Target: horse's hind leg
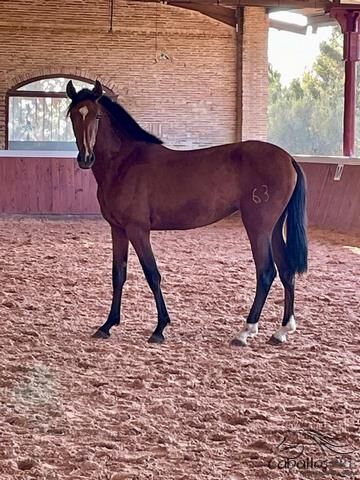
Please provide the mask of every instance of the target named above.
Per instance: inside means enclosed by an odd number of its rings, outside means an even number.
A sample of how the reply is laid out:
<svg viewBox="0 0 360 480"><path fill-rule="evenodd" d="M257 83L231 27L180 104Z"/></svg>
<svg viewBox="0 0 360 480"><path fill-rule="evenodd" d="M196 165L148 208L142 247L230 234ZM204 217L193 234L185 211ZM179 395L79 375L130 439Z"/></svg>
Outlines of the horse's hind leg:
<svg viewBox="0 0 360 480"><path fill-rule="evenodd" d="M277 223L274 229L272 239L272 246L274 258L278 269L280 278L283 285L285 294L284 307L284 313L281 328L277 330L271 338L271 343L281 343L287 340L287 333L293 333L296 329L296 324L294 314L294 301L295 279L295 274L291 272L288 264L286 250L286 245L283 236L283 226L285 218L284 214Z"/></svg>
<svg viewBox="0 0 360 480"><path fill-rule="evenodd" d="M244 225L248 234L256 268L256 275L257 281L255 298L249 314L247 318L246 325L237 337L232 342L233 345L239 345L243 346L247 344L247 339L257 334L258 330L258 323L261 312L274 279L276 275L276 270L271 249L271 241L272 227L267 228L259 222L254 222L250 215L242 215Z"/></svg>

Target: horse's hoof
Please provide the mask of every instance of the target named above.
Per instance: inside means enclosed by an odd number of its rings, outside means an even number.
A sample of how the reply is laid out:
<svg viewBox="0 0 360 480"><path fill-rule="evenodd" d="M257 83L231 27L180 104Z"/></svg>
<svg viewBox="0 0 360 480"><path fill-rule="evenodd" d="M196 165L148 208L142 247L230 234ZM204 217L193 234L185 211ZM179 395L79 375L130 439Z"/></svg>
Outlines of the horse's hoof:
<svg viewBox="0 0 360 480"><path fill-rule="evenodd" d="M150 343L160 344L164 342L165 340L164 336L161 334L152 334L148 341Z"/></svg>
<svg viewBox="0 0 360 480"><path fill-rule="evenodd" d="M99 329L92 335L92 339L93 338L107 339L110 338L110 333L107 333L103 331L100 329Z"/></svg>
<svg viewBox="0 0 360 480"><path fill-rule="evenodd" d="M268 341L267 343L271 345L275 345L275 346L284 344L286 340L281 340L276 337L273 334Z"/></svg>
<svg viewBox="0 0 360 480"><path fill-rule="evenodd" d="M247 346L247 342L245 340L238 338L235 337L231 342L231 346L242 347L243 347Z"/></svg>

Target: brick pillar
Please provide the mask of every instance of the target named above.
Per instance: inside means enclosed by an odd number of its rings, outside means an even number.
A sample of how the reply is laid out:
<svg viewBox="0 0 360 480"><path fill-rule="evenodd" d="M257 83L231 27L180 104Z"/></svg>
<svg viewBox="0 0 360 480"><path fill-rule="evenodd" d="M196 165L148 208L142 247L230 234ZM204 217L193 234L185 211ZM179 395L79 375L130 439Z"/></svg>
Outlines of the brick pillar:
<svg viewBox="0 0 360 480"><path fill-rule="evenodd" d="M238 52L237 73L238 78L237 101L237 140L245 140L250 139L267 140L268 79L268 16L264 8L256 7L246 7L238 10L237 45Z"/></svg>
<svg viewBox="0 0 360 480"><path fill-rule="evenodd" d="M4 149L5 148L6 126L6 110L5 106L6 102L6 92L1 86L0 88L0 150Z"/></svg>

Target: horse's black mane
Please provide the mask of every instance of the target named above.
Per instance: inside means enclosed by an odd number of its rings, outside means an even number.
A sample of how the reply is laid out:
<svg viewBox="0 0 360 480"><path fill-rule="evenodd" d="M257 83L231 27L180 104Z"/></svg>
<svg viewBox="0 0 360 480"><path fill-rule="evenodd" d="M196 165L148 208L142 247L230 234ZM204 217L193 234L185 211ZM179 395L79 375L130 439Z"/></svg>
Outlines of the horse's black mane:
<svg viewBox="0 0 360 480"><path fill-rule="evenodd" d="M163 144L162 140L144 130L119 103L112 100L104 94L98 101L107 111L110 115L111 120L114 127L119 130L126 130L129 135L136 140L143 141L148 143ZM68 114L70 113L71 109L81 102L87 100L97 101L97 98L91 90L85 88L79 91L74 98L68 108Z"/></svg>

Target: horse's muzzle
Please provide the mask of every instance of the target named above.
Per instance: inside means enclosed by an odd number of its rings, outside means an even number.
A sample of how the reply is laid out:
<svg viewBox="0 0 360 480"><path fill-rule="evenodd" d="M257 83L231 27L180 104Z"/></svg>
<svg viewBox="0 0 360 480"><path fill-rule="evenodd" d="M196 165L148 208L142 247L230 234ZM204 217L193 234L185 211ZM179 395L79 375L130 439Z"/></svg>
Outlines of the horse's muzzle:
<svg viewBox="0 0 360 480"><path fill-rule="evenodd" d="M90 169L93 165L95 161L95 156L94 152L91 152L89 155L83 154L79 152L77 158L78 164L80 168L85 169Z"/></svg>

